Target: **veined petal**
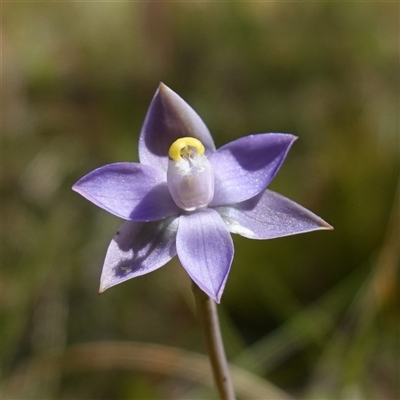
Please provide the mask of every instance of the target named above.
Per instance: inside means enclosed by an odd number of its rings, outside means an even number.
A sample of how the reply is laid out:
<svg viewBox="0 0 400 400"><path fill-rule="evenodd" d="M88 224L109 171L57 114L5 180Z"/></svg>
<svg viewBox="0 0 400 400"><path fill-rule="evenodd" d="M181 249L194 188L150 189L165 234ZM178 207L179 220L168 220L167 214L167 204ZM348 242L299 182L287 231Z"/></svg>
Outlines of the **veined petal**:
<svg viewBox="0 0 400 400"><path fill-rule="evenodd" d="M99 292L101 293L110 287L135 277L149 273L163 266L176 255L176 249L175 242L178 223L178 218L172 217L160 221L150 222L141 222L127 221L121 227L110 243L106 256L102 272Z"/></svg>
<svg viewBox="0 0 400 400"><path fill-rule="evenodd" d="M219 302L223 292L233 258L234 249L232 239L223 221L216 211L212 209L206 209L186 215L179 216L179 225L176 243L178 255L180 261L194 282L207 294L217 302Z"/></svg>
<svg viewBox="0 0 400 400"><path fill-rule="evenodd" d="M158 220L170 216L179 214L179 210L171 196L166 181L166 175L164 171L154 167L137 163L116 163L103 166L91 172L79 180L73 187L74 190L96 205L117 216L127 220L144 221Z"/></svg>
<svg viewBox="0 0 400 400"><path fill-rule="evenodd" d="M152 101L146 116L141 132L139 142L139 157L141 162L148 165L154 165L159 167L166 171L168 162L168 151L172 143L179 138L184 137L193 137L199 139L205 147L206 153L215 151L215 146L209 130L196 112L177 94L165 85L161 83Z"/></svg>
<svg viewBox="0 0 400 400"><path fill-rule="evenodd" d="M289 199L268 189L264 192L249 200L235 205L217 207L216 210L225 222L230 232L235 233L248 238L257 239L269 239L312 231L317 230L330 230L334 228L316 215L310 211Z"/></svg>
<svg viewBox="0 0 400 400"><path fill-rule="evenodd" d="M222 205L233 204L242 202L255 196L267 187L277 173L285 158L292 144L297 138L290 134L268 133L270 134L260 134L247 136L234 141L222 147L210 155L209 159L213 167L215 176L215 188L214 197L210 205L211 207Z"/></svg>

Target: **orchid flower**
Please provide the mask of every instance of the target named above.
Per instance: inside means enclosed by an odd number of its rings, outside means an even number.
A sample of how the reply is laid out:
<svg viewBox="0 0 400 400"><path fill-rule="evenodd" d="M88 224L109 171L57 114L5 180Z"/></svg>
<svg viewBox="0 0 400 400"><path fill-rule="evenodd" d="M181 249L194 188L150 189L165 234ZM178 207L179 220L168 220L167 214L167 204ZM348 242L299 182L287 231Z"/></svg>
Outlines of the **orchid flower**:
<svg viewBox="0 0 400 400"><path fill-rule="evenodd" d="M274 133L255 134L241 138L216 149L211 134L198 114L180 97L165 85L161 83L150 105L139 137L139 153L140 163L123 162L106 165L91 172L82 178L73 186L74 190L96 205L126 221L113 238L107 252L101 277L100 292L129 279L151 272L163 266L176 255L192 280L209 296L216 301L220 302L233 259L234 247L230 232L252 239L269 239L332 227L310 211L281 195L266 189L277 173L296 137L290 134Z"/></svg>

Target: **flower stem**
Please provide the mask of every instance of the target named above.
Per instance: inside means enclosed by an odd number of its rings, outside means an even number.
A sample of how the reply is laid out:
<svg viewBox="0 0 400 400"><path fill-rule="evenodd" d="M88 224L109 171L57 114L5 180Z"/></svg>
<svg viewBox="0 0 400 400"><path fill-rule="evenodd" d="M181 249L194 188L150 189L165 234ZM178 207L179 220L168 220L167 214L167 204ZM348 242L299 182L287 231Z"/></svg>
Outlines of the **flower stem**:
<svg viewBox="0 0 400 400"><path fill-rule="evenodd" d="M197 312L202 324L214 378L221 400L235 400L235 395L223 344L220 328L216 305L216 303L199 288L196 283L192 282L192 289L196 302Z"/></svg>

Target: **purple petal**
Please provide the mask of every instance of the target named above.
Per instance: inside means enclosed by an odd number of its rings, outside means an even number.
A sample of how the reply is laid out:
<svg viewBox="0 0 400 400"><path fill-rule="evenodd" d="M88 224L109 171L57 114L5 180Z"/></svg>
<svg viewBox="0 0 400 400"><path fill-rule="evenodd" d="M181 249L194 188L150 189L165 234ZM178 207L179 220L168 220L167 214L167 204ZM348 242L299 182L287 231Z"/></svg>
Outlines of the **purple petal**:
<svg viewBox="0 0 400 400"><path fill-rule="evenodd" d="M275 176L283 162L292 144L297 139L294 135L286 134L271 133L267 134L260 134L247 136L234 141L222 147L209 156L209 160L213 166L215 177L215 190L214 197L210 205L215 206L239 203L253 197L265 189Z"/></svg>
<svg viewBox="0 0 400 400"><path fill-rule="evenodd" d="M202 142L206 149L206 155L210 151L215 151L215 145L208 129L197 113L179 96L165 85L161 83L152 101L146 116L141 132L139 142L139 157L141 162L148 165L154 165L159 167L166 171L168 160L168 151L172 143L180 137L193 137L198 139Z"/></svg>
<svg viewBox="0 0 400 400"><path fill-rule="evenodd" d="M73 187L74 190L96 205L117 216L127 220L144 221L158 220L170 216L179 214L179 210L172 198L169 192L166 181L166 175L164 171L150 166L137 163L116 163L101 167L91 172L79 180Z"/></svg>
<svg viewBox="0 0 400 400"><path fill-rule="evenodd" d="M101 293L110 287L135 277L149 273L163 266L172 258L176 255L176 249L175 242L178 223L178 218L172 217L161 221L151 222L140 222L128 221L123 224L111 242L107 252L102 272L99 292Z"/></svg>
<svg viewBox="0 0 400 400"><path fill-rule="evenodd" d="M234 249L232 239L223 221L216 211L212 209L205 209L188 215L181 215L179 218L179 225L176 242L177 250L180 261L194 282L207 294L217 302L219 302L222 295L231 265L233 257Z"/></svg>
<svg viewBox="0 0 400 400"><path fill-rule="evenodd" d="M257 239L269 239L312 231L316 230L333 229L330 225L310 211L285 197L267 189L264 193L260 194L254 198L239 204L228 206L217 207L216 209L227 225L230 232L238 234L248 238Z"/></svg>

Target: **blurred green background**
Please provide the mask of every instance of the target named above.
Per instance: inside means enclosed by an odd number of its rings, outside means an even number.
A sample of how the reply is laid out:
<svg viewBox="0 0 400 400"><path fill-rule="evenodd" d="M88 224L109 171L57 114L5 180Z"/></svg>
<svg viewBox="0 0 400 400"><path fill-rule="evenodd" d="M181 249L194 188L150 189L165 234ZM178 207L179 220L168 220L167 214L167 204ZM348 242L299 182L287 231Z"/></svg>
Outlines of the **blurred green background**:
<svg viewBox="0 0 400 400"><path fill-rule="evenodd" d="M119 161L137 161L138 137L148 106L161 80L183 97L205 119L218 147L246 134L264 132L289 132L300 136L270 188L308 207L335 227L334 232L319 232L268 241L254 241L234 236L236 255L219 311L229 360L239 368L234 380L244 382L238 398L270 398L285 398L285 393L300 399L399 399L398 208L399 138L399 3L326 2L2 2L2 154L3 226L2 233L2 398L6 399L213 399L216 393L205 379L209 368L198 355L206 353L188 278L176 259L158 271L124 283L97 297L100 273L107 246L122 221L86 201L70 189L73 183L97 166Z"/></svg>

